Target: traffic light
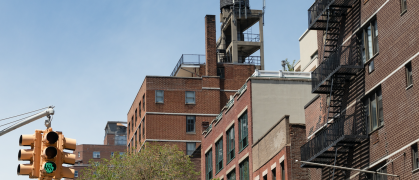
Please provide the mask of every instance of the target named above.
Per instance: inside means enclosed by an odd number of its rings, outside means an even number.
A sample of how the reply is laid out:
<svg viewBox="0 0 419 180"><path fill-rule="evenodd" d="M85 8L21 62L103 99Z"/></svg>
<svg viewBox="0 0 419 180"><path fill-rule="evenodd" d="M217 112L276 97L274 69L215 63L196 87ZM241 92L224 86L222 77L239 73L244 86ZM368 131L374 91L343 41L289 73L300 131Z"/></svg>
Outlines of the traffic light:
<svg viewBox="0 0 419 180"><path fill-rule="evenodd" d="M40 130L36 130L35 134L29 135L21 135L19 141L19 146L31 146L31 149L20 149L18 156L18 160L25 161L30 161L30 164L19 164L17 170L17 175L29 175L29 178L52 179L70 178L74 178L74 171L68 167L63 167L62 164L75 164L75 155L71 153L64 152L64 149L75 150L76 146L76 139L65 138L61 132L56 132L51 129L53 128L49 128L44 131Z"/></svg>
<svg viewBox="0 0 419 180"><path fill-rule="evenodd" d="M65 149L75 150L76 146L76 140L64 137L62 132L58 132L52 131L52 128L49 128L43 132L43 138L42 142L43 142L41 158L41 168L40 166L41 174L41 178L48 177L56 179L67 178L74 178L74 171L68 167L63 167L62 165L63 163L70 164L75 164L75 155L71 153L64 152L64 148Z"/></svg>
<svg viewBox="0 0 419 180"><path fill-rule="evenodd" d="M38 178L40 174L39 167L40 169L40 155L42 147L42 132L41 130L37 130L36 129L35 134L29 135L21 135L19 141L19 145L22 146L31 146L31 149L23 149L19 150L18 156L18 160L23 161L30 161L30 164L19 164L17 170L17 174L20 175L29 175L30 178Z"/></svg>

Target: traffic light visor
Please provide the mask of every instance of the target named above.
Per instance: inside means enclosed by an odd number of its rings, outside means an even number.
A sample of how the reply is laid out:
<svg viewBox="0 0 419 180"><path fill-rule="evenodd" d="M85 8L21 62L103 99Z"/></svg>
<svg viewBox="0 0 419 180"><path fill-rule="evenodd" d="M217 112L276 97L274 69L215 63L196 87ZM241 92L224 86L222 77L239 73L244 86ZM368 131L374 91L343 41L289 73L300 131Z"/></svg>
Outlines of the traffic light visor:
<svg viewBox="0 0 419 180"><path fill-rule="evenodd" d="M17 170L17 174L20 175L28 175L32 172L33 166L30 164L19 164Z"/></svg>
<svg viewBox="0 0 419 180"><path fill-rule="evenodd" d="M57 142L59 137L57 133L53 131L49 132L48 132L45 137L45 138L49 144L53 144Z"/></svg>
<svg viewBox="0 0 419 180"><path fill-rule="evenodd" d="M36 137L32 134L33 135L21 135L19 141L19 145L22 146L31 146L32 143L33 145L35 138Z"/></svg>
<svg viewBox="0 0 419 180"><path fill-rule="evenodd" d="M18 155L18 160L24 161L27 160L31 160L33 156L33 150L31 149L20 149Z"/></svg>
<svg viewBox="0 0 419 180"><path fill-rule="evenodd" d="M50 159L56 157L58 151L57 150L55 147L50 146L50 147L45 148L44 153L44 155L48 158L46 159Z"/></svg>

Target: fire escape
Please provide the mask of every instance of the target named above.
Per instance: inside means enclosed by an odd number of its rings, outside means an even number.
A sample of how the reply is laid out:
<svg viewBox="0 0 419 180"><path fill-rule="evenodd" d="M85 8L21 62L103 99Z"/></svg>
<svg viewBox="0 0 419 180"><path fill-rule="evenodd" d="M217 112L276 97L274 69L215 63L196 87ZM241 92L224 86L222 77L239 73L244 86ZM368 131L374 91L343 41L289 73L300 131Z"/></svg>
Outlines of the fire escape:
<svg viewBox="0 0 419 180"><path fill-rule="evenodd" d="M359 1L353 0L316 0L308 11L309 27L310 30L320 30L324 32L323 37L323 47L321 53L322 60L318 67L312 73L312 93L325 94L327 97L327 110L323 117L323 126L308 142L301 147L301 160L304 161L325 164L336 164L336 159L343 159L352 147L367 138L364 124L355 123L354 118L346 118L343 109L344 97L348 95L349 91L346 85L350 79L363 69L359 47L355 46L341 46L342 36L343 32L340 30L344 24L342 20L351 9L354 4ZM312 168L320 168L320 167L302 163L301 167Z"/></svg>

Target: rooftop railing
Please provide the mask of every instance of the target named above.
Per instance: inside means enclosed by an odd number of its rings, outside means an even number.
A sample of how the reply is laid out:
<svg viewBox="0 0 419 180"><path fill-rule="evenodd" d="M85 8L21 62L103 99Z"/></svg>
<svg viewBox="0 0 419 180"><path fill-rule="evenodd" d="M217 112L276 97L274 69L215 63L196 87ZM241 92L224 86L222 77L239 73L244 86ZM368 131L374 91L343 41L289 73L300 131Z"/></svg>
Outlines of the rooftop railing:
<svg viewBox="0 0 419 180"><path fill-rule="evenodd" d="M260 42L260 35L258 34L247 33L243 33L243 38L242 40L249 42ZM239 42L241 38L239 36Z"/></svg>
<svg viewBox="0 0 419 180"><path fill-rule="evenodd" d="M182 55L175 67L170 76L175 76L178 71L180 68L182 64L196 65L205 64L206 60L205 57L205 55L197 54L182 54Z"/></svg>
<svg viewBox="0 0 419 180"><path fill-rule="evenodd" d="M311 77L311 73L309 72L304 72L286 71L281 71L283 70L275 71L259 70L255 70L255 71L252 76L253 77L270 77L287 78L297 78L310 79Z"/></svg>

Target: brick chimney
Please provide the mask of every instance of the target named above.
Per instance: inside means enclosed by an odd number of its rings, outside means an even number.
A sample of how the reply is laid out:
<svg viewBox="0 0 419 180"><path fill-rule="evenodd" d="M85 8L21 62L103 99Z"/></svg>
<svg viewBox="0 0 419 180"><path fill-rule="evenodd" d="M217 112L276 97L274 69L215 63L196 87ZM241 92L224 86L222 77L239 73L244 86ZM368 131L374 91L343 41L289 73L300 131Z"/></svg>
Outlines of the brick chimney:
<svg viewBox="0 0 419 180"><path fill-rule="evenodd" d="M205 18L205 38L206 64L205 68L206 76L216 76L217 74L217 68L216 47L216 32L215 19L215 15L206 15Z"/></svg>

